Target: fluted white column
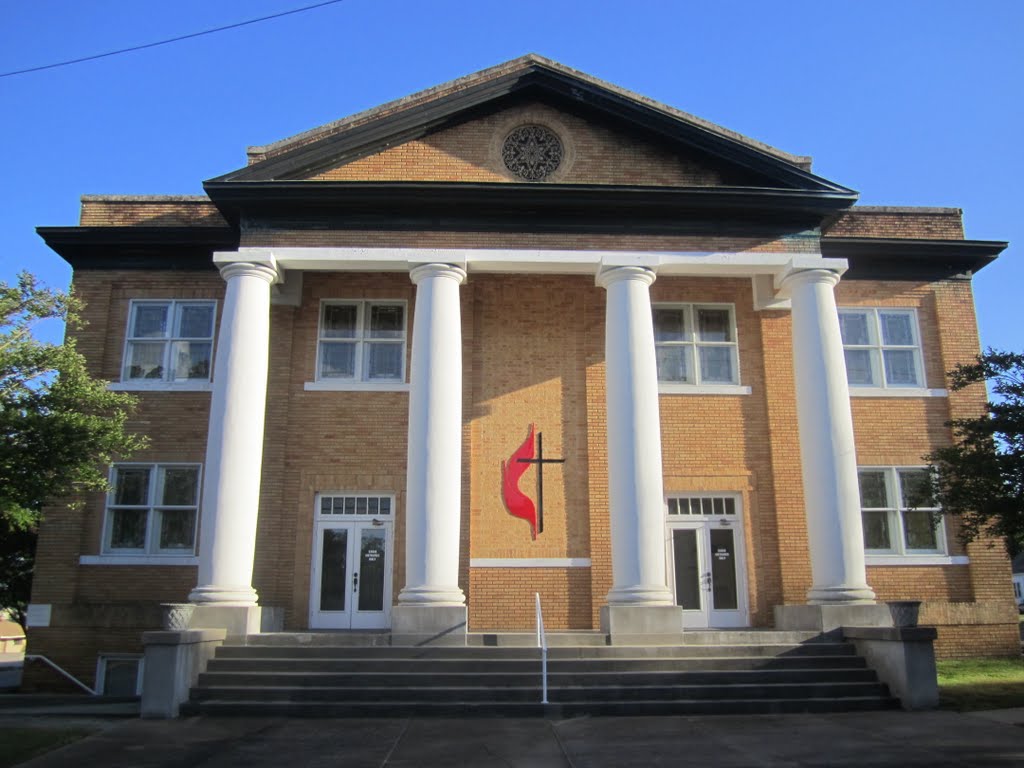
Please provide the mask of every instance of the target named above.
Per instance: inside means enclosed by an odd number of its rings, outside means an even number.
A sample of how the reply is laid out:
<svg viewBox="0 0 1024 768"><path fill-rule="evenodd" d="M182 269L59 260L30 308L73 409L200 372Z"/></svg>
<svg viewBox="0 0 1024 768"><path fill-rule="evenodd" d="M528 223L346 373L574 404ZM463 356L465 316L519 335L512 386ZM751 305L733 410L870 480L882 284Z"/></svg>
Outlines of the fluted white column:
<svg viewBox="0 0 1024 768"><path fill-rule="evenodd" d="M613 586L607 596L608 605L651 606L674 605L666 578L664 536L665 530L657 370L649 286L656 279L653 271L638 267L618 267L602 272L596 280L607 292L606 315L606 371L608 480L612 549Z"/></svg>
<svg viewBox="0 0 1024 768"><path fill-rule="evenodd" d="M461 503L462 445L462 347L459 287L467 275L463 269L449 264L427 264L413 268L409 274L417 287L412 346L410 399L409 403L406 514L406 583L398 598L400 604L430 606L461 606L466 599L458 584Z"/></svg>
<svg viewBox="0 0 1024 768"><path fill-rule="evenodd" d="M808 603L817 604L874 602L875 594L867 584L854 435L845 362L834 292L840 276L823 268L793 272L784 278L782 286L791 292L794 368L804 490L813 582L808 594Z"/></svg>
<svg viewBox="0 0 1024 768"><path fill-rule="evenodd" d="M258 597L251 584L256 535L262 460L268 365L270 285L278 275L274 267L253 263L231 263L220 268L227 286L217 346L203 490L198 582L189 599L196 603L230 605L255 605Z"/></svg>

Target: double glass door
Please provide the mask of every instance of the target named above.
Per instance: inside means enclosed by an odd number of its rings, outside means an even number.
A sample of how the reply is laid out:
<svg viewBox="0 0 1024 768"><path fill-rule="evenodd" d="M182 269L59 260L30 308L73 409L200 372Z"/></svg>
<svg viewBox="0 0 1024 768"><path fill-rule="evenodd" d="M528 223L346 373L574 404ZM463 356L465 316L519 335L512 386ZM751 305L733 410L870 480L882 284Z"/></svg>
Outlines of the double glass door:
<svg viewBox="0 0 1024 768"><path fill-rule="evenodd" d="M684 501L696 502L694 514L673 515L671 499L669 521L669 562L676 602L683 610L683 625L687 628L723 628L748 626L746 583L743 561L742 531L735 501L728 506L730 513L724 514L725 505L712 506L708 515L700 514L702 499L679 500L677 511Z"/></svg>
<svg viewBox="0 0 1024 768"><path fill-rule="evenodd" d="M390 627L391 585L391 522L378 520L344 521L329 520L316 522L311 587L310 628L377 629Z"/></svg>

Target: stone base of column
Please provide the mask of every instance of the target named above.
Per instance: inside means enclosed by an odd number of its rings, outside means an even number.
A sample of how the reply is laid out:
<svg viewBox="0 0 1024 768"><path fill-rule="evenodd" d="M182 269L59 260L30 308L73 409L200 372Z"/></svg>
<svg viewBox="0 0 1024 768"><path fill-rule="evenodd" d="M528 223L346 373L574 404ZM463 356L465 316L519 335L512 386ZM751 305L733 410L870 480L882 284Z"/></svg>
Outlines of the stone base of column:
<svg viewBox="0 0 1024 768"><path fill-rule="evenodd" d="M238 606L255 606L258 601L258 596L255 590L250 586L203 585L195 587L189 595L188 600L193 603L200 604L222 604Z"/></svg>
<svg viewBox="0 0 1024 768"><path fill-rule="evenodd" d="M887 604L850 603L845 604L793 605L774 606L775 627L780 630L815 631L825 634L836 633L843 627L893 627L892 612Z"/></svg>
<svg viewBox="0 0 1024 768"><path fill-rule="evenodd" d="M445 645L461 646L466 644L468 617L466 605L399 604L392 608L392 646Z"/></svg>
<svg viewBox="0 0 1024 768"><path fill-rule="evenodd" d="M682 641L682 609L674 605L637 606L623 605L605 605L600 608L600 621L601 631L609 636L612 645L679 645Z"/></svg>
<svg viewBox="0 0 1024 768"><path fill-rule="evenodd" d="M877 596L871 588L865 585L829 587L812 587L807 594L808 603L825 605L834 604L874 604Z"/></svg>
<svg viewBox="0 0 1024 768"><path fill-rule="evenodd" d="M226 629L228 639L234 639L264 632L277 632L283 629L283 609L274 607L206 604L198 604L195 608L189 621L189 629Z"/></svg>

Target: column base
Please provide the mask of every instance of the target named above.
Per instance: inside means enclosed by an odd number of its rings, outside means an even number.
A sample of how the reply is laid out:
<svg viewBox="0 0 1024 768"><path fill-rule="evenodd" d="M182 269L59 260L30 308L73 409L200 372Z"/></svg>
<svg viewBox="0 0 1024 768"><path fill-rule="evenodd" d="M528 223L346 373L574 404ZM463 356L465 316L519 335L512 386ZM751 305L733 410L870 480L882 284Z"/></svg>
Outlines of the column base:
<svg viewBox="0 0 1024 768"><path fill-rule="evenodd" d="M248 605L197 604L189 621L189 629L225 629L229 639L243 638L247 635L279 631L283 628L283 611L279 608Z"/></svg>
<svg viewBox="0 0 1024 768"><path fill-rule="evenodd" d="M865 585L848 586L822 587L813 586L807 593L808 604L818 604L822 605L837 604L874 604L877 596L871 588Z"/></svg>
<svg viewBox="0 0 1024 768"><path fill-rule="evenodd" d="M609 635L611 645L679 645L682 641L682 609L674 605L605 605L600 608L600 621L601 631Z"/></svg>
<svg viewBox="0 0 1024 768"><path fill-rule="evenodd" d="M194 588L188 598L189 602L200 604L217 604L235 606L255 606L259 600L256 592L251 586L215 585L202 585Z"/></svg>
<svg viewBox="0 0 1024 768"><path fill-rule="evenodd" d="M825 634L836 633L843 627L893 627L893 618L888 604L851 603L840 604L781 605L774 608L775 628L782 630L817 631Z"/></svg>
<svg viewBox="0 0 1024 768"><path fill-rule="evenodd" d="M461 646L466 644L468 616L466 605L459 605L400 604L393 607L391 615L392 623L391 638L393 646L449 645Z"/></svg>
<svg viewBox="0 0 1024 768"><path fill-rule="evenodd" d="M675 605L673 596L670 590L664 585L639 585L628 587L613 587L606 596L606 604L627 607L638 607L671 606Z"/></svg>

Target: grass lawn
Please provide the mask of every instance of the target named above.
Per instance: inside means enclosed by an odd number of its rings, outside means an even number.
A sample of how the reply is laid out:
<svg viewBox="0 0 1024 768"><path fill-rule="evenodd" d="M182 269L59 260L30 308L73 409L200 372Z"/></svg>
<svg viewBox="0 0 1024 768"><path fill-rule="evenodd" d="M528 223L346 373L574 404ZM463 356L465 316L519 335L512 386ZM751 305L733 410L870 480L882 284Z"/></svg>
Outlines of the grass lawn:
<svg viewBox="0 0 1024 768"><path fill-rule="evenodd" d="M962 711L1024 707L1024 662L1020 659L965 659L961 660L943 660L937 662L940 699L940 708Z"/></svg>
<svg viewBox="0 0 1024 768"><path fill-rule="evenodd" d="M9 768L51 750L71 743L88 735L93 732L85 729L55 728L42 728L6 727L0 726L0 768Z"/></svg>

